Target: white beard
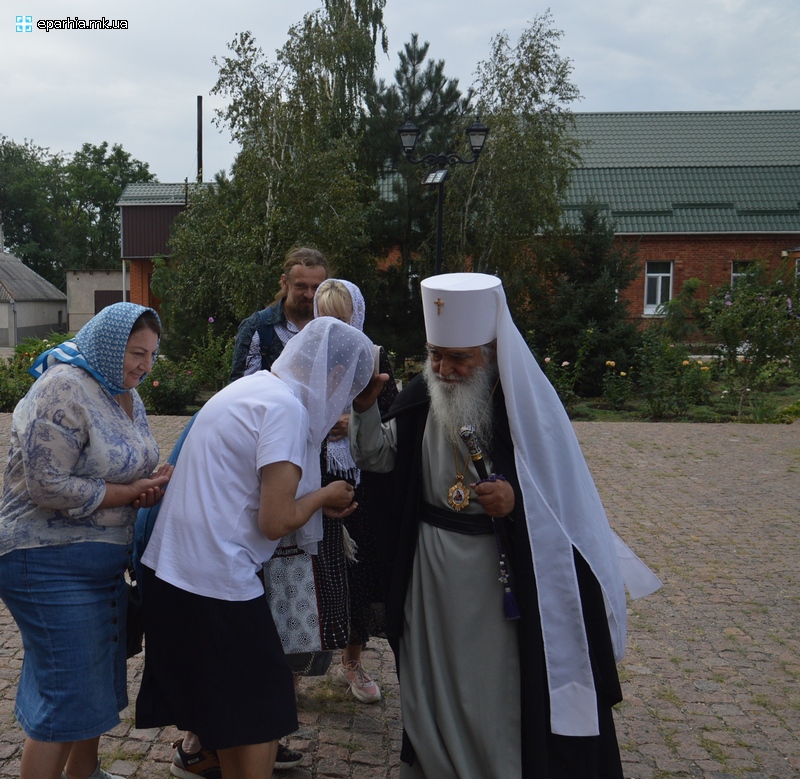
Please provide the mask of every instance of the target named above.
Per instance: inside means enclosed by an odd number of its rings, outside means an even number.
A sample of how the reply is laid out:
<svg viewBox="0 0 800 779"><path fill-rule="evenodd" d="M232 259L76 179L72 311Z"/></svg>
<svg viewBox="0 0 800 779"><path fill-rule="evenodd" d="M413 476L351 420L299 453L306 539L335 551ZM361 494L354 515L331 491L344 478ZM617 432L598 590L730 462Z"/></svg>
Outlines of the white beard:
<svg viewBox="0 0 800 779"><path fill-rule="evenodd" d="M460 441L459 431L466 425L473 427L482 446L488 448L491 442L493 421L492 392L497 375L496 365L485 365L474 370L470 378L455 382L445 382L432 370L429 358L424 365L424 375L431 401L431 412L436 422L453 442Z"/></svg>

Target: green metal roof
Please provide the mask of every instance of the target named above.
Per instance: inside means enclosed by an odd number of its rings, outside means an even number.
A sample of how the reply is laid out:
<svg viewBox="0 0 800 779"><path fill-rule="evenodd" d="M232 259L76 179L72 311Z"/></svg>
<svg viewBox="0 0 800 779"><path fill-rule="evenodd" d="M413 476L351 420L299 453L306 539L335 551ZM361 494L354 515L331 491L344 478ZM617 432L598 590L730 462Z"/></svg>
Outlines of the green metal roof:
<svg viewBox="0 0 800 779"><path fill-rule="evenodd" d="M583 164L573 172L565 201L565 221L576 223L580 205L591 200L598 203L615 224L618 233L703 233L713 232L800 233L800 111L756 112L711 112L575 114L577 138L581 139Z"/></svg>
<svg viewBox="0 0 800 779"><path fill-rule="evenodd" d="M127 184L116 204L118 206L149 205L185 205L187 198L187 193L201 186L211 186L210 184L200 185L193 183L176 183L140 182Z"/></svg>

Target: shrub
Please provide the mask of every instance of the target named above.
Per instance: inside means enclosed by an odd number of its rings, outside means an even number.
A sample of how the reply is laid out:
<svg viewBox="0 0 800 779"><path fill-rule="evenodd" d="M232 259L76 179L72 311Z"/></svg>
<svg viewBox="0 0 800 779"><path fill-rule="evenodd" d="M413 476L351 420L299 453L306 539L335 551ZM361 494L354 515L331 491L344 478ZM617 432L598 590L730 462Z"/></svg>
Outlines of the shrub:
<svg viewBox="0 0 800 779"><path fill-rule="evenodd" d="M639 365L638 384L650 416L656 419L685 414L691 406L707 403L709 398L711 374L710 366L690 359L688 346L672 343L660 327L652 326L645 330L642 336L642 345L638 351Z"/></svg>
<svg viewBox="0 0 800 779"><path fill-rule="evenodd" d="M603 391L602 398L604 403L610 408L616 410L622 410L628 402L633 392L633 386L630 371L617 370L615 362L610 360L605 362L606 370L603 377Z"/></svg>
<svg viewBox="0 0 800 779"><path fill-rule="evenodd" d="M12 412L18 403L27 392L33 382L33 377L28 373L26 365L16 358L8 358L5 363L0 369L0 412Z"/></svg>
<svg viewBox="0 0 800 779"><path fill-rule="evenodd" d="M797 372L800 365L800 318L794 305L796 290L793 279L790 283L781 278L768 279L764 269L757 265L748 274L738 279L735 287L722 287L711 297L702 313L705 331L717 345L718 375L732 402L735 397L737 404L736 416L740 417L748 406L758 414L768 414L762 394L778 384L786 381L786 376Z"/></svg>
<svg viewBox="0 0 800 779"><path fill-rule="evenodd" d="M800 401L796 401L778 410L775 415L774 421L781 423L791 423L800 418Z"/></svg>
<svg viewBox="0 0 800 779"><path fill-rule="evenodd" d="M187 414L187 407L194 402L198 389L198 383L190 368L185 367L166 358L159 358L152 371L137 389L149 413L161 415L174 415L178 416Z"/></svg>
<svg viewBox="0 0 800 779"><path fill-rule="evenodd" d="M41 353L71 338L72 334L58 333L52 333L45 338L27 338L15 347L13 356L0 365L0 412L12 412L18 403L30 388L34 380L27 370Z"/></svg>
<svg viewBox="0 0 800 779"><path fill-rule="evenodd" d="M541 365L543 371L555 389L562 403L567 411L571 412L579 398L576 388L582 377L587 357L594 344L595 336L595 331L591 327L583 332L576 360L572 363L566 360L558 360L551 346L551 353L542 360ZM529 332L527 341L530 347L534 335Z"/></svg>
<svg viewBox="0 0 800 779"><path fill-rule="evenodd" d="M188 363L200 389L216 392L227 385L232 363L235 337L225 337L222 333L216 334L214 330L214 319L210 316L206 334L201 340L199 347L194 348Z"/></svg>
<svg viewBox="0 0 800 779"><path fill-rule="evenodd" d="M19 359L22 363L26 361L28 365L32 364L41 353L74 337L72 333L51 332L46 338L37 338L33 337L24 339L14 349L15 359Z"/></svg>

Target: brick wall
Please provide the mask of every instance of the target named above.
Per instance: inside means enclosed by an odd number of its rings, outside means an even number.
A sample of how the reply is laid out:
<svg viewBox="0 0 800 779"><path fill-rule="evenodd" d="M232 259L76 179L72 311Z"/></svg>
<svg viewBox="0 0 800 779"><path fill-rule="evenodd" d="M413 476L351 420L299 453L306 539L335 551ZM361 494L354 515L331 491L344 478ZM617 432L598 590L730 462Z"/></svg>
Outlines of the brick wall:
<svg viewBox="0 0 800 779"><path fill-rule="evenodd" d="M673 261L673 281L672 296L677 295L686 279L695 277L711 287L730 283L733 261L763 260L768 262L770 268L777 268L782 259L782 252L791 250L800 244L800 233L777 236L694 235L690 236L618 236L617 241L637 245L641 269L639 276L623 294L630 303L630 312L633 317L641 317L644 310L645 274L647 261Z"/></svg>
<svg viewBox="0 0 800 779"><path fill-rule="evenodd" d="M160 301L152 292L150 288L150 282L153 271L153 265L152 261L148 259L142 260L130 260L130 302L136 303L159 310Z"/></svg>

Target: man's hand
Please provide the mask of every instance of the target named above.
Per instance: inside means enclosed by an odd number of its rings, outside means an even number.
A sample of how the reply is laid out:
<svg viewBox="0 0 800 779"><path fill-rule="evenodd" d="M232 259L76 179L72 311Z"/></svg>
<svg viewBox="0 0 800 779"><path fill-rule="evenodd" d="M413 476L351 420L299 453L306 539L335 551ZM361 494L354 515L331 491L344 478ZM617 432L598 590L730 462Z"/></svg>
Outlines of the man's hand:
<svg viewBox="0 0 800 779"><path fill-rule="evenodd" d="M495 481L486 481L470 485L477 498L479 503L488 516L497 518L506 516L511 513L515 505L515 497L513 487L505 480L499 479Z"/></svg>
<svg viewBox="0 0 800 779"><path fill-rule="evenodd" d="M363 413L369 409L376 401L382 390L384 385L390 378L389 374L385 373L381 373L373 376L367 386L359 395L355 397L352 404L353 410L359 413Z"/></svg>
<svg viewBox="0 0 800 779"><path fill-rule="evenodd" d="M328 434L328 440L332 442L344 439L348 436L350 413L341 414L337 422Z"/></svg>

